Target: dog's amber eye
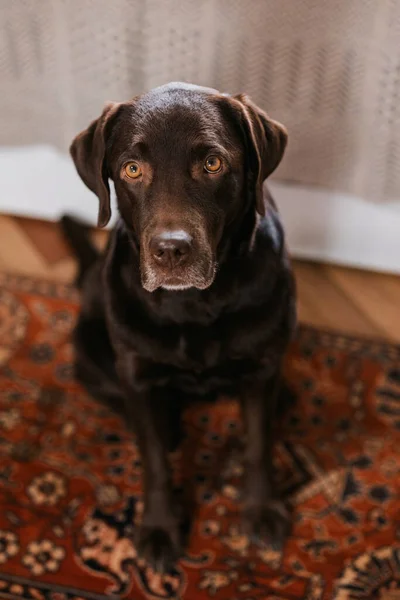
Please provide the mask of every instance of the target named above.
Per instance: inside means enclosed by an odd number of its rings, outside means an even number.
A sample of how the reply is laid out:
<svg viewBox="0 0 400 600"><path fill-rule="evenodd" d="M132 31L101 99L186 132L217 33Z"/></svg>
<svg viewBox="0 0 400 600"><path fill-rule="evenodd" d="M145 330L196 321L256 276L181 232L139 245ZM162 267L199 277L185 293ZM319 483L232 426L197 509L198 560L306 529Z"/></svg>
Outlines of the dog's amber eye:
<svg viewBox="0 0 400 600"><path fill-rule="evenodd" d="M124 173L125 171L126 176L132 179L136 179L142 175L142 170L138 163L133 161L128 163L127 163L124 168Z"/></svg>
<svg viewBox="0 0 400 600"><path fill-rule="evenodd" d="M216 173L220 171L222 167L222 163L221 159L217 156L216 155L212 155L208 157L207 158L204 165L205 170L210 173Z"/></svg>

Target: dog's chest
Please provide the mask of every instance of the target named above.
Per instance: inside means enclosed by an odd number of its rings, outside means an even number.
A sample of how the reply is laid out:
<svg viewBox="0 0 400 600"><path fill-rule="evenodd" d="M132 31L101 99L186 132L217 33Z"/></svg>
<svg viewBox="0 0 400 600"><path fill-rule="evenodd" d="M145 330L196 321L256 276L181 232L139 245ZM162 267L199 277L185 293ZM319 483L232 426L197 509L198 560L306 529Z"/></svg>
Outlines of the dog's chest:
<svg viewBox="0 0 400 600"><path fill-rule="evenodd" d="M230 389L234 386L236 381L254 366L254 361L240 357L235 357L228 340L221 329L215 323L213 327L189 327L181 328L175 339L175 343L170 345L169 352L165 354L165 348L159 345L159 361L154 354L147 364L146 375L152 382L159 378L161 382L188 393L198 395L208 394Z"/></svg>
<svg viewBox="0 0 400 600"><path fill-rule="evenodd" d="M165 354L165 348L159 345L160 358L164 364L169 364L173 373L184 373L185 377L191 374L202 379L213 377L218 373L229 373L230 379L237 369L243 371L245 363L249 363L255 360L251 350L247 352L238 341L235 335L235 328L232 324L220 319L207 326L199 325L187 325L178 327L169 340L170 345L169 352Z"/></svg>
<svg viewBox="0 0 400 600"><path fill-rule="evenodd" d="M216 366L227 358L229 342L226 327L226 316L224 310L211 309L206 305L202 305L198 302L192 302L190 298L186 300L176 298L168 299L160 306L162 319L154 328L149 328L148 331L152 331L153 342L157 347L157 353L164 364L168 362L183 369L200 370Z"/></svg>
<svg viewBox="0 0 400 600"><path fill-rule="evenodd" d="M181 328L178 334L177 342L174 354L175 360L185 369L201 369L214 367L220 363L222 358L223 335L215 324L214 327Z"/></svg>

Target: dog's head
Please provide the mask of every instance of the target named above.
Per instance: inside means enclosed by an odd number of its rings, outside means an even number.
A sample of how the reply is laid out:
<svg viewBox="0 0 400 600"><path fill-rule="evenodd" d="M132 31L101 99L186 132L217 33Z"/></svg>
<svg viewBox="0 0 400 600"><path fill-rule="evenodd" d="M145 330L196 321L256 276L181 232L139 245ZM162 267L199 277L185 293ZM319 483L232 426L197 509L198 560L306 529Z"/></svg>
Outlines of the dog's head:
<svg viewBox="0 0 400 600"><path fill-rule="evenodd" d="M263 180L280 164L288 136L283 126L271 119L245 96L226 96L212 89L184 84L168 84L127 102L107 104L100 117L73 140L71 154L79 174L85 183L99 198L99 226L105 226L111 217L109 179L114 181L120 214L139 244L142 285L149 292L161 287L168 289L207 288L215 277L218 246L225 231L247 211L253 209L263 216L265 210L262 189Z"/></svg>

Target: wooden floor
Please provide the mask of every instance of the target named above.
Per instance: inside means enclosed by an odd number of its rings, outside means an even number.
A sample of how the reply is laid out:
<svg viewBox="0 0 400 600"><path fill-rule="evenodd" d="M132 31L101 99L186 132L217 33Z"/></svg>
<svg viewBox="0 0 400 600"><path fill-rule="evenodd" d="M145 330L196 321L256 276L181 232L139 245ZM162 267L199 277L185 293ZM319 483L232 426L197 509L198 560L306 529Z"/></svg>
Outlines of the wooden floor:
<svg viewBox="0 0 400 600"><path fill-rule="evenodd" d="M295 261L294 265L297 279L299 302L299 315L302 322L355 334L384 338L400 343L400 277L355 270L333 266L299 261ZM37 277L62 281L72 281L75 271L75 264L62 238L58 225L42 221L0 215L0 270L32 275ZM100 246L104 245L107 234L101 230L93 233L96 243Z"/></svg>

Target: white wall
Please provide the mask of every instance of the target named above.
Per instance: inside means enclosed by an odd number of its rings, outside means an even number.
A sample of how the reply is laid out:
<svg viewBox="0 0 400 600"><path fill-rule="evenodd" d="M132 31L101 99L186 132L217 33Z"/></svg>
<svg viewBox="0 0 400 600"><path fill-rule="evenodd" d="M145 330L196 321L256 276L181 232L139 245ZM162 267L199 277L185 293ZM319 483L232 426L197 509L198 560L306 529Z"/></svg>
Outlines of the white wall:
<svg viewBox="0 0 400 600"><path fill-rule="evenodd" d="M318 189L273 182L270 187L282 213L291 252L297 256L361 267L400 273L400 202L389 204L373 203L351 195L334 193ZM1 184L0 211L56 220L65 212L74 214L92 223L96 223L97 199L84 185L77 175L69 157L45 146L0 149L0 178Z"/></svg>

